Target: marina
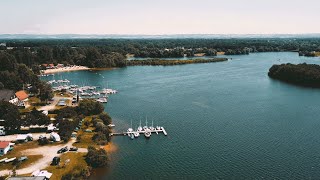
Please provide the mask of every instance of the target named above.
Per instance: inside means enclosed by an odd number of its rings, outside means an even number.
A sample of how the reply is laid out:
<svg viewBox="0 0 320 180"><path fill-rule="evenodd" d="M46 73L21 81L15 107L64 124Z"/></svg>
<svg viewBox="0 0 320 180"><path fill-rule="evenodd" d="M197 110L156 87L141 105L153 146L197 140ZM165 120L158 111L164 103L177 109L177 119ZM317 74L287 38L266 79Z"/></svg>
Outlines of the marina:
<svg viewBox="0 0 320 180"><path fill-rule="evenodd" d="M155 134L163 133L166 137L167 135L167 133L164 127L156 127L155 129L151 130L152 129L140 130L133 131L119 132L118 133L116 132L108 134L111 136L130 136L128 137L132 138L132 136L137 138L138 137L142 134L142 135L146 135L144 136L148 138L150 137L152 133L157 133Z"/></svg>
<svg viewBox="0 0 320 180"><path fill-rule="evenodd" d="M53 91L57 91L69 93L69 94L73 95L73 101L71 102L76 103L77 101L77 96L79 96L79 100L83 99L84 98L91 99L95 99L99 102L103 103L107 103L108 101L108 95L118 93L118 91L113 89L108 88L108 82L107 84L107 88L103 88L99 86L85 85L82 82L82 86L75 84L71 84L71 81L67 79L62 79L62 77L61 76L59 80L54 79L56 78L52 74L53 78L52 80L48 80L47 83L51 85Z"/></svg>

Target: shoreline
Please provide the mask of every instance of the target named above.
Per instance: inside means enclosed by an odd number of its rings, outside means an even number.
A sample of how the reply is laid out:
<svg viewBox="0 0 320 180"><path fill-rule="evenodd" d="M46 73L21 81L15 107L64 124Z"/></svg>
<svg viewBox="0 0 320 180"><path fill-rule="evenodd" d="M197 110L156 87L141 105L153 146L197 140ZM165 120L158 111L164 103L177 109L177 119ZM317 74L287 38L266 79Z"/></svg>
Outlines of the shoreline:
<svg viewBox="0 0 320 180"><path fill-rule="evenodd" d="M55 69L50 69L42 70L42 73L40 74L52 74L62 72L77 71L84 70L88 70L92 69L85 66L73 66L71 67L66 67Z"/></svg>

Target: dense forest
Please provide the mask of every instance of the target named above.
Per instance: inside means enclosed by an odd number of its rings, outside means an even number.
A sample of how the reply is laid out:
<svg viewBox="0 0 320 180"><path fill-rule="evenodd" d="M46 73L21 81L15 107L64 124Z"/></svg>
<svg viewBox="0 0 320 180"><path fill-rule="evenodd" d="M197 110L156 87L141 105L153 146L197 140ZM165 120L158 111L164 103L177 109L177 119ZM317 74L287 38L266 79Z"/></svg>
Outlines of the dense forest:
<svg viewBox="0 0 320 180"><path fill-rule="evenodd" d="M231 55L248 54L254 52L267 52L290 51L300 52L300 55L308 55L312 52L316 52L320 51L320 39L315 38L283 39L272 38L256 39L242 39L237 39L49 39L7 40L0 40L6 46L0 46L0 49L15 57L17 63L22 63L30 67L45 63L56 63L83 65L90 67L122 67L126 65L126 55L130 54L136 57L163 58L186 57L193 57L198 54L202 54L208 56L216 56L218 52L223 52L227 55Z"/></svg>
<svg viewBox="0 0 320 180"><path fill-rule="evenodd" d="M43 101L47 100L52 98L52 93L51 86L43 81L41 81L37 75L39 72L39 67L34 65L33 66L32 70L28 67L22 62L18 63L14 55L10 54L6 52L0 52L0 89L10 89L15 90L28 89L30 93L35 95L39 97Z"/></svg>
<svg viewBox="0 0 320 180"><path fill-rule="evenodd" d="M296 64L298 65L287 63L289 64L274 65L269 69L269 73L268 74L271 78L298 85L310 87L320 88L320 65L302 63L304 64Z"/></svg>
<svg viewBox="0 0 320 180"><path fill-rule="evenodd" d="M49 87L40 81L36 75L41 71L39 64L50 64L81 65L93 68L122 67L130 65L170 65L194 63L203 63L203 61L188 60L183 62L154 60L137 61L127 60L127 54L136 57L161 58L192 57L201 55L210 56L214 56L222 52L227 55L237 55L241 54L245 55L254 52L267 52L290 51L299 52L299 55L312 56L320 55L320 38L299 38L295 39L291 38L268 38L256 39L252 38L248 39L243 38L233 39L188 39L24 39L0 39L0 88L4 88L17 90L22 88L25 84L33 84L32 90L34 94L45 92L41 95L44 100L50 96L48 92Z"/></svg>

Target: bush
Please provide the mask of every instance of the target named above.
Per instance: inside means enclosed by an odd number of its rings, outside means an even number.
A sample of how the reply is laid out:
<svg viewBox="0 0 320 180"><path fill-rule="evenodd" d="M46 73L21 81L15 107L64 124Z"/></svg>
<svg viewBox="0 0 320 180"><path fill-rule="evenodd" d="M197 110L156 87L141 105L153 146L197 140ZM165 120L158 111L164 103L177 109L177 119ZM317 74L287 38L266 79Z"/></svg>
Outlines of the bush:
<svg viewBox="0 0 320 180"><path fill-rule="evenodd" d="M49 141L46 137L42 137L44 138L38 139L39 146L40 145L45 145L49 144Z"/></svg>
<svg viewBox="0 0 320 180"><path fill-rule="evenodd" d="M108 159L107 152L103 149L97 149L91 146L88 147L88 152L85 159L88 165L94 168L102 167L106 167L108 164Z"/></svg>
<svg viewBox="0 0 320 180"><path fill-rule="evenodd" d="M71 172L67 173L68 174L63 175L61 179L64 180L85 180L89 178L90 174L90 172L91 168L87 166L83 166L79 165L75 167L74 167Z"/></svg>
<svg viewBox="0 0 320 180"><path fill-rule="evenodd" d="M106 135L101 132L99 132L95 134L92 138L92 140L98 144L99 145L106 145L108 142Z"/></svg>

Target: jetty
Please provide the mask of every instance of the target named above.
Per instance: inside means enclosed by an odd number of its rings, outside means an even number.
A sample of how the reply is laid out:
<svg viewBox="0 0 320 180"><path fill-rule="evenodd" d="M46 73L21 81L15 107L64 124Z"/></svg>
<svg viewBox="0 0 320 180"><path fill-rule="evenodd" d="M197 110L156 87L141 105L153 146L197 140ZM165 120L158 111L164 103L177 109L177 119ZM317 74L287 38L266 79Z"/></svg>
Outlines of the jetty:
<svg viewBox="0 0 320 180"><path fill-rule="evenodd" d="M144 134L149 132L152 133L157 133L155 134L163 133L166 137L167 135L167 133L164 127L156 127L158 128L150 129L146 129L133 131L119 132L115 132L108 134L111 136L127 136L132 137L130 136L138 133L139 134Z"/></svg>

